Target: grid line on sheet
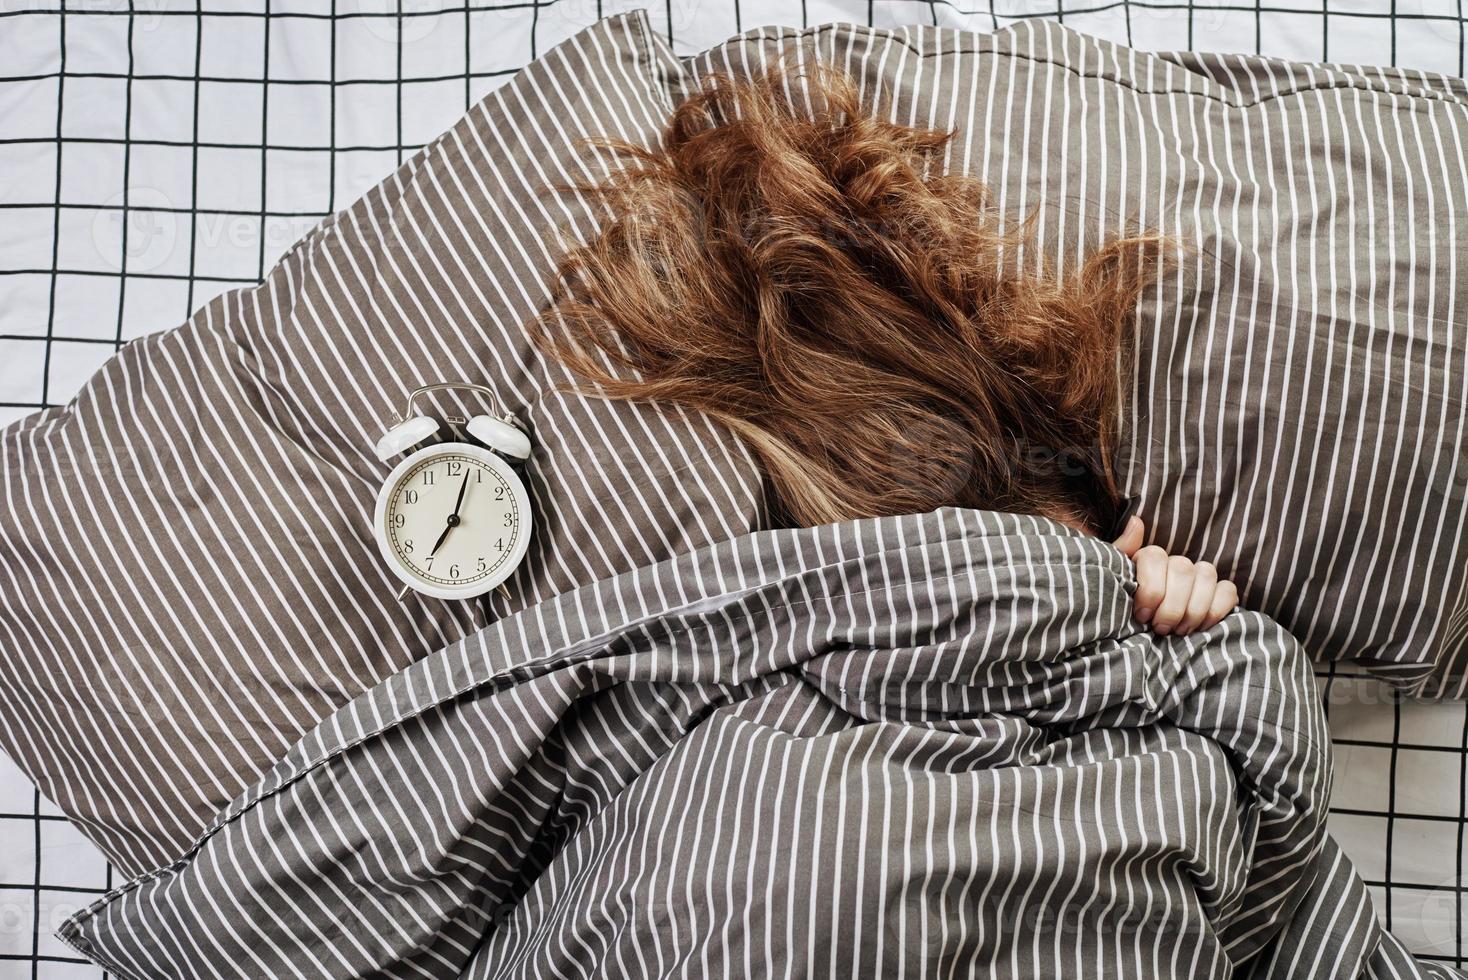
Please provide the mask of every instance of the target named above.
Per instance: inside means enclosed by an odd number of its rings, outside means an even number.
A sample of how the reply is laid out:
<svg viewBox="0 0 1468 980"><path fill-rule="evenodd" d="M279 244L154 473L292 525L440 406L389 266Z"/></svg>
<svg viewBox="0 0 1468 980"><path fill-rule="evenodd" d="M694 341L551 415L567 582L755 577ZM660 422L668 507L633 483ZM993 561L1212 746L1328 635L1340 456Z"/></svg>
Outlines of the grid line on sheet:
<svg viewBox="0 0 1468 980"><path fill-rule="evenodd" d="M1390 743L1390 762L1388 768L1388 795L1387 812L1391 816L1386 825L1386 843L1384 855L1385 870L1383 883L1391 883L1394 849L1393 844L1398 820L1402 815L1398 805L1397 774L1398 776L1401 729L1401 711L1394 708L1392 723L1393 734ZM1385 888L1385 897L1383 913L1389 923L1394 917L1394 889L1387 884Z"/></svg>
<svg viewBox="0 0 1468 980"><path fill-rule="evenodd" d="M56 154L54 200L57 205L53 216L51 265L53 270L59 265L59 253L63 172L65 88L66 82L66 0L62 0L57 19L59 59L58 63L56 113ZM49 403L50 367L53 351L56 311L56 294L58 277L53 271L50 280L50 290L46 326L46 341L40 402L43 406Z"/></svg>
<svg viewBox="0 0 1468 980"><path fill-rule="evenodd" d="M267 28L261 31L263 47L261 62L262 77L261 82L260 156L261 160L260 175L260 227L264 228L268 205L269 180L269 152L264 146L268 123L268 112L270 104L270 38L272 32L268 26L271 9L271 0L263 0ZM266 269L265 238L263 234L258 237L258 278L263 278Z"/></svg>
<svg viewBox="0 0 1468 980"><path fill-rule="evenodd" d="M0 423L63 402L104 358L132 336L171 326L223 290L257 281L271 262L314 224L382 178L498 83L582 25L630 6L647 6L658 30L681 52L696 51L758 24L790 22L796 8L769 0L529 0L104 0L13 0L0 6L0 412ZM1460 706L1383 704L1359 679L1328 668L1319 677L1334 727L1339 769L1331 825L1366 877L1386 923L1421 955L1463 968L1468 905L1464 882L1468 819L1468 713ZM1242 50L1304 60L1363 62L1406 59L1408 67L1464 74L1464 2L1364 0L1346 11L1326 0L1209 3L1204 0L828 0L823 5L801 0L801 25L840 19L885 26L914 22L985 31L1025 18L1052 17L1080 30L1145 49ZM78 980L103 976L47 937L59 909L86 902L113 886L113 874L39 795L0 764L0 926L26 935L0 936L0 980ZM1433 879L1412 845L1431 842L1439 876L1453 853L1451 880ZM52 168L9 178L11 161L48 158ZM12 105L20 100L52 106L44 126ZM6 859L6 842L20 840L35 850L22 865ZM1430 794L1416 780L1426 769L1436 777ZM1428 935L1422 910L1430 905L1436 917Z"/></svg>
<svg viewBox="0 0 1468 980"><path fill-rule="evenodd" d="M1459 795L1457 844L1454 867L1455 880L1459 887L1456 897L1454 932L1455 947L1458 955L1457 965L1465 965L1465 930L1468 926L1468 901L1464 895L1462 887L1468 879L1468 868L1465 864L1465 852L1468 848L1468 712L1465 712L1459 743L1464 749L1459 755L1459 783L1462 791Z"/></svg>
<svg viewBox="0 0 1468 980"><path fill-rule="evenodd" d="M1468 902L1460 888L1468 878L1468 862L1465 858L1465 853L1468 849L1468 712L1465 712L1459 743L1464 749L1459 755L1459 781L1462 791L1459 796L1458 820L1459 830L1455 855L1455 879L1460 887L1456 904L1456 918L1454 927L1455 945L1458 954L1457 965L1465 965L1465 931L1468 927Z"/></svg>
<svg viewBox="0 0 1468 980"><path fill-rule="evenodd" d="M125 216L128 212L132 151L131 140L133 110L132 97L134 65L133 46L136 17L130 15L127 19L127 66L123 113L122 180L121 199L122 211ZM128 238L129 224L125 219L121 224L121 235L119 255L119 295L114 342L118 347L122 344L122 310L125 306L128 264ZM129 13L135 13L134 0L126 0Z"/></svg>
<svg viewBox="0 0 1468 980"><path fill-rule="evenodd" d="M41 911L43 904L40 899L40 887L43 880L42 870L41 847L42 843L41 820L36 820L34 826L34 845L35 849L33 922L34 934L32 938L32 957L40 958L39 944L41 933ZM38 813L41 805L40 794L38 790L33 796L33 806ZM38 966L33 964L33 973L38 971Z"/></svg>
<svg viewBox="0 0 1468 980"><path fill-rule="evenodd" d="M201 5L195 5L195 15L194 76L192 80L192 106L190 146L190 218L195 219L194 203L197 199L200 142L199 137L202 75L203 27ZM189 242L189 251L187 277L188 281L186 309L191 311L194 307L197 237L191 234Z"/></svg>

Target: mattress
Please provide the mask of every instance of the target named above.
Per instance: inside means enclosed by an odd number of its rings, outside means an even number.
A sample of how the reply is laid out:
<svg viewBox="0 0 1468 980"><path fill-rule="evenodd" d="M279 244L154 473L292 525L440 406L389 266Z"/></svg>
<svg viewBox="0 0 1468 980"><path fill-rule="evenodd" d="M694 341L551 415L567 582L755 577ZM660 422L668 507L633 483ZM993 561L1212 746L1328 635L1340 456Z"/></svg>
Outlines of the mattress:
<svg viewBox="0 0 1468 980"><path fill-rule="evenodd" d="M314 222L354 199L535 55L617 7L561 0L545 5L340 0L336 3L165 0L139 8L92 3L77 11L44 1L0 10L0 272L0 424L64 400L126 339L173 325L220 291L253 282ZM1368 879L1382 920L1416 953L1465 966L1465 774L1468 770L1468 715L1463 704L1401 704L1372 680L1325 672L1319 678L1332 724L1338 764L1330 828ZM921 22L973 29L999 26L1023 16L1054 16L1072 27L1141 48L1255 52L1302 60L1377 63L1462 75L1465 23L1451 6L1409 1L1242 9L1183 3L1090 3L964 7L907 1L879 3L806 3L799 12L805 23L848 19L881 25ZM114 882L107 864L4 760L0 760L0 978L101 976L50 936L55 926ZM695 51L757 24L792 21L796 9L772 3L684 0L651 13L679 51Z"/></svg>

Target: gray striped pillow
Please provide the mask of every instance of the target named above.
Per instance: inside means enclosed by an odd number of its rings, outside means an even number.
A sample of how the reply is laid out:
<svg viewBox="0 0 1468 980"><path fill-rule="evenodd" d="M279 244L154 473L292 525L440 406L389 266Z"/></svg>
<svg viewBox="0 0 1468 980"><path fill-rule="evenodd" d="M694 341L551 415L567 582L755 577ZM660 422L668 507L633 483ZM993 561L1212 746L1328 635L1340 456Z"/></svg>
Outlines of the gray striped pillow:
<svg viewBox="0 0 1468 980"><path fill-rule="evenodd" d="M1411 693L1461 697L1468 693L1468 606L1465 429L1468 396L1468 86L1461 80L1417 72L1286 63L1257 57L1140 53L1037 20L987 35L920 27L891 32L839 25L805 31L768 29L735 38L691 60L692 74L750 71L792 50L842 66L859 78L873 106L898 121L955 130L947 165L986 180L1005 212L1035 217L1040 256L1055 268L1072 268L1107 236L1149 228L1175 238L1188 251L1140 306L1127 409L1126 479L1157 542L1178 553L1214 560L1243 586L1244 603L1282 622L1318 660L1357 660Z"/></svg>
<svg viewBox="0 0 1468 980"><path fill-rule="evenodd" d="M843 65L861 80L875 107L902 121L957 129L949 164L989 180L1006 210L1036 213L1044 256L1065 267L1110 232L1154 227L1195 248L1143 303L1129 408L1130 479L1161 542L1217 561L1246 582L1246 600L1297 632L1317 657L1367 659L1403 686L1461 694L1463 507L1464 340L1459 329L1465 92L1461 82L1403 73L1289 65L1252 58L1142 55L1038 21L987 36L921 27L892 32L845 26L752 32L681 64L637 14L607 20L548 53L358 204L302 241L259 288L220 298L182 328L129 347L69 406L21 423L0 435L5 523L0 528L0 695L18 707L0 719L2 746L128 871L177 857L203 826L313 723L387 674L483 625L484 610L415 601L399 606L367 536L367 511L384 471L367 450L408 387L441 378L485 379L535 427L539 448L530 476L540 521L533 553L494 615L764 524L759 477L746 453L703 419L573 398L554 389L566 379L529 347L522 325L543 307L560 231L584 237L598 216L579 196L547 193L550 184L594 175L606 160L576 152L575 137L603 133L650 141L678 96L708 71L746 72L791 49Z"/></svg>
<svg viewBox="0 0 1468 980"><path fill-rule="evenodd" d="M544 55L359 202L294 247L258 288L221 296L180 328L133 343L103 369L72 404L23 421L0 433L0 702L0 744L123 870L136 873L178 856L214 816L319 720L383 678L503 615L561 592L746 532L761 522L761 480L742 447L703 419L565 394L570 379L533 350L523 326L544 308L561 232L584 236L599 218L583 198L551 187L594 177L609 161L575 144L582 137L610 133L641 143L656 138L670 106L664 80L679 67L637 14L605 21ZM370 507L387 471L370 449L414 386L440 380L484 381L534 430L537 448L527 473L537 517L532 553L493 608L416 599L400 604L369 535Z"/></svg>

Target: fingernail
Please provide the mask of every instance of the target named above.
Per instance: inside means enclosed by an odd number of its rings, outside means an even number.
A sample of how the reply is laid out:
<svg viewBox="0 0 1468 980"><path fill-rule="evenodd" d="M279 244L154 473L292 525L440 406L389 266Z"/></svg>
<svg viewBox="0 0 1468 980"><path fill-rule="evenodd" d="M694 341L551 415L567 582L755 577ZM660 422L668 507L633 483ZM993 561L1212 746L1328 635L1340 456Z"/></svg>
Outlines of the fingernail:
<svg viewBox="0 0 1468 980"><path fill-rule="evenodd" d="M1155 610L1151 608L1142 608L1136 612L1136 618L1143 623L1149 622Z"/></svg>

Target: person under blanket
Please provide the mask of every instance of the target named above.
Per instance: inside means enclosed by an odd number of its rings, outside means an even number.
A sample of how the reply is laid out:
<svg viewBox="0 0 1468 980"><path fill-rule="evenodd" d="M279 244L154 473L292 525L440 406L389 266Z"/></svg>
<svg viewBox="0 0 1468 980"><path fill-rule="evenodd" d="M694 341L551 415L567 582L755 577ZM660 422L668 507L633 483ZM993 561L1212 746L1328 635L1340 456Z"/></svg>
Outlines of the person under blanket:
<svg viewBox="0 0 1468 980"><path fill-rule="evenodd" d="M980 181L944 172L952 133L888 122L864 111L855 82L832 68L790 70L778 65L750 82L715 76L679 106L654 150L607 138L593 144L631 161L583 189L605 202L611 214L596 237L564 254L555 304L538 326L546 345L606 397L660 401L709 414L743 438L760 460L787 521L801 527L959 506L1043 516L1109 538L1136 566L1135 616L1160 635L1187 635L1217 623L1238 604L1238 589L1212 566L1147 545L1141 519L1122 517L1116 458L1126 337L1138 300L1166 259L1164 239L1144 234L1105 243L1068 274L1028 269L1019 260L1032 243L1027 222L1007 224Z"/></svg>

